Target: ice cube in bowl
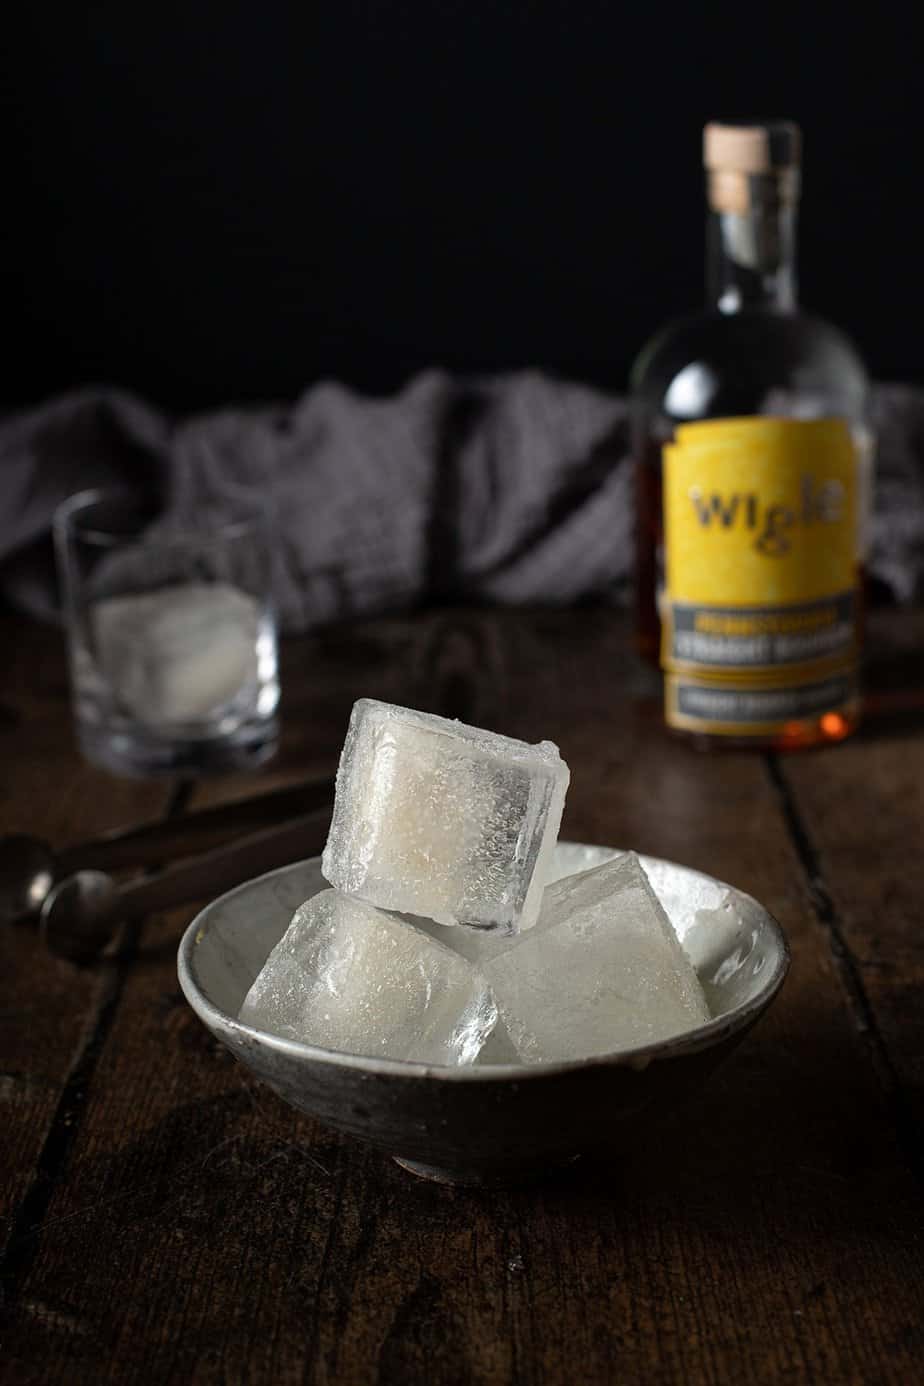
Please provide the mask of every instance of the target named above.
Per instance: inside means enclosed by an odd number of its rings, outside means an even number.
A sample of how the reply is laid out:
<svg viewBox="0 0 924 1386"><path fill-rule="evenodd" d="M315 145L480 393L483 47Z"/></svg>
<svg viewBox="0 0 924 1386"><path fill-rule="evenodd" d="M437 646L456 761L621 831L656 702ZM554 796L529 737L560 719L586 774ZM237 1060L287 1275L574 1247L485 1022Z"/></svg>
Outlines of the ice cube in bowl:
<svg viewBox="0 0 924 1386"><path fill-rule="evenodd" d="M364 698L354 706L340 762L332 824L321 866L330 885L381 908L426 917L441 923L512 933L530 927L538 915L570 776L553 742L530 744L430 714Z"/></svg>
<svg viewBox="0 0 924 1386"><path fill-rule="evenodd" d="M711 1018L701 985L634 852L557 881L546 889L538 922L533 929L512 939L507 948L482 962L480 969L493 991L501 1017L519 1058L526 1064L587 1057L637 1047L696 1028Z"/></svg>
<svg viewBox="0 0 924 1386"><path fill-rule="evenodd" d="M583 1154L617 1149L641 1136L647 1116L687 1096L737 1044L776 996L787 970L789 954L781 928L753 898L704 874L644 855L639 861L685 946L689 934L702 959L698 976L710 1000L713 1018L675 1037L601 1056L548 1063L490 1063L449 1067L348 1054L273 1035L237 1019L244 998L301 903L327 888L317 858L286 867L239 887L206 906L184 933L178 960L180 982L188 1001L209 1030L285 1101L336 1129L369 1141L418 1173L460 1184L508 1183L539 1174ZM619 854L615 849L560 842L555 849L552 874L560 877L599 864ZM480 936L452 926L441 933L464 944ZM707 916L717 911L718 924L711 928Z"/></svg>
<svg viewBox="0 0 924 1386"><path fill-rule="evenodd" d="M243 1001L239 1018L250 1026L276 1035L342 1052L444 1065L474 1062L497 1021L497 1009L492 994L480 973L461 957L402 918L328 888L300 905L283 937L274 948Z"/></svg>

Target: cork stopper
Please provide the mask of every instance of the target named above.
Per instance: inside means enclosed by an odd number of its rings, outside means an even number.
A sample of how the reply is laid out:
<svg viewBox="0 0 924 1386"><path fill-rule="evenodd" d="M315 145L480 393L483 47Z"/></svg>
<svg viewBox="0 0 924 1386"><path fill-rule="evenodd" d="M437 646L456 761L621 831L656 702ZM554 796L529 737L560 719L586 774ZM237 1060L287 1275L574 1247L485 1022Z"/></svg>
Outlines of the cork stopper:
<svg viewBox="0 0 924 1386"><path fill-rule="evenodd" d="M703 130L703 160L707 173L709 203L717 212L745 213L758 202L793 201L797 198L801 155L801 131L796 123L781 120L776 121L741 123L709 122Z"/></svg>
<svg viewBox="0 0 924 1386"><path fill-rule="evenodd" d="M799 167L801 152L801 133L798 125L788 120L750 123L730 123L710 122L705 126L703 134L703 162L707 169L756 174L772 173L779 169Z"/></svg>

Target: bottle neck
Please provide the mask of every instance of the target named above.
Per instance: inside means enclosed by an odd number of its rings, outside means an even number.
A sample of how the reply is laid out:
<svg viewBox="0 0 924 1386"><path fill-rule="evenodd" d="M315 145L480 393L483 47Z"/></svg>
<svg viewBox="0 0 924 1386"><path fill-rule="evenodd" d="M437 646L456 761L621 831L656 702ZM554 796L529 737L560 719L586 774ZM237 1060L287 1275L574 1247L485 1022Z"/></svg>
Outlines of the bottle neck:
<svg viewBox="0 0 924 1386"><path fill-rule="evenodd" d="M754 203L743 210L725 211L709 209L707 225L707 288L710 306L728 314L750 309L790 312L796 309L796 210L795 201Z"/></svg>

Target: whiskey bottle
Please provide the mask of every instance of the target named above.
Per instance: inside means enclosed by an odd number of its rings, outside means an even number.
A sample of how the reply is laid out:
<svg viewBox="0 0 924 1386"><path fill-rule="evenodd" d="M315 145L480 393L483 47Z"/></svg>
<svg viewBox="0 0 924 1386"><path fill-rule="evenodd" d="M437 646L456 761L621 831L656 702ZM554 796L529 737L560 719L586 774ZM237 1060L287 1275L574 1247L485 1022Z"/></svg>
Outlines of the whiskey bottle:
<svg viewBox="0 0 924 1386"><path fill-rule="evenodd" d="M859 715L858 672L864 551L871 487L872 439L865 422L868 381L855 349L837 329L797 310L794 233L800 176L800 131L790 122L737 125L710 123L703 133L707 184L708 310L668 326L642 351L633 373L633 441L637 494L636 598L638 647L652 659L661 653L667 726L706 748L729 745L787 748L840 740L856 727Z"/></svg>

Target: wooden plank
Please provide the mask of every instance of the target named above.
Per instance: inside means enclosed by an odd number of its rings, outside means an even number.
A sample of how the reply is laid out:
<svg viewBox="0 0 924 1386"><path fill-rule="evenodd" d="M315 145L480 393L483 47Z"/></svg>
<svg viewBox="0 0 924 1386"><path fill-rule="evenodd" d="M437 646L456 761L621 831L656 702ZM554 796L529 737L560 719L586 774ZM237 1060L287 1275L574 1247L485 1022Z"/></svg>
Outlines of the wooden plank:
<svg viewBox="0 0 924 1386"><path fill-rule="evenodd" d="M5 1251L23 1200L31 1193L39 1211L81 1105L80 1085L93 1052L100 1020L114 996L116 966L112 961L94 972L80 972L47 954L31 925L0 927L0 1256ZM168 794L166 787L116 780L84 764L72 741L63 641L60 633L4 613L0 618L0 641L7 655L0 695L0 832L34 833L56 845L161 812ZM56 1112L70 1125L46 1151ZM29 1248L17 1247L17 1257Z"/></svg>
<svg viewBox="0 0 924 1386"><path fill-rule="evenodd" d="M878 618L868 679L870 715L862 734L825 757L794 758L782 768L782 786L796 820L808 869L814 878L816 910L830 937L831 958L851 999L854 1016L893 1105L910 1155L924 1182L924 1008L924 931L920 920L924 890L924 612L901 612Z"/></svg>
<svg viewBox="0 0 924 1386"><path fill-rule="evenodd" d="M313 671L332 711L305 733L305 761L332 752L323 742L355 695L372 692L475 716L513 734L558 738L574 772L565 830L573 837L633 846L714 872L755 893L784 921L795 953L792 976L770 1014L691 1105L629 1142L621 1159L578 1166L572 1176L507 1192L473 1193L417 1182L386 1159L293 1114L216 1047L177 995L172 956L182 917L150 922L95 1074L82 1125L52 1199L6 1335L0 1376L18 1382L214 1382L587 1383L902 1382L916 1380L922 1349L921 1199L808 894L800 861L763 760L735 755L703 759L661 735L653 684L627 660L623 633L609 617L571 612L558 615L457 615L382 624L351 657Z"/></svg>

